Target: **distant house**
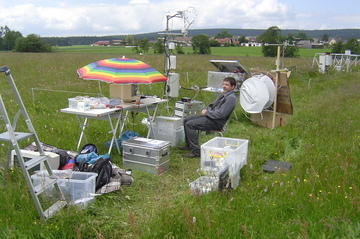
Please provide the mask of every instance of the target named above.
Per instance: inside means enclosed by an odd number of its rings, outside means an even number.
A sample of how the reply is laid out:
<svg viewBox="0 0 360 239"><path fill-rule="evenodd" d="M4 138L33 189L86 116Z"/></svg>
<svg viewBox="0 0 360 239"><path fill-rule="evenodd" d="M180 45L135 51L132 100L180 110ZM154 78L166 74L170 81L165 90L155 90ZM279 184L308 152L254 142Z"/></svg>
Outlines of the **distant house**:
<svg viewBox="0 0 360 239"><path fill-rule="evenodd" d="M121 45L122 41L123 40L112 40L108 41L98 41L92 44L92 46L116 46Z"/></svg>
<svg viewBox="0 0 360 239"><path fill-rule="evenodd" d="M106 46L110 45L110 41L98 41L92 44L94 46Z"/></svg>
<svg viewBox="0 0 360 239"><path fill-rule="evenodd" d="M249 41L246 43L241 43L241 46L246 47L261 47L262 45L262 43L258 42L257 43L256 36L246 36L245 39Z"/></svg>
<svg viewBox="0 0 360 239"><path fill-rule="evenodd" d="M246 43L241 43L241 46L246 47L261 47L262 45L262 43L256 42L250 42Z"/></svg>
<svg viewBox="0 0 360 239"><path fill-rule="evenodd" d="M339 42L340 39L336 38L331 38L328 42L329 45L332 45Z"/></svg>
<svg viewBox="0 0 360 239"><path fill-rule="evenodd" d="M323 49L324 45L322 42L313 42L310 40L300 40L296 45L300 48L317 49Z"/></svg>
<svg viewBox="0 0 360 239"><path fill-rule="evenodd" d="M218 42L219 42L221 46L228 45L226 44L231 44L238 45L239 43L240 42L233 38L224 38L222 39L213 39Z"/></svg>
<svg viewBox="0 0 360 239"><path fill-rule="evenodd" d="M298 41L296 45L300 48L311 48L311 41L309 40L301 40L299 41Z"/></svg>

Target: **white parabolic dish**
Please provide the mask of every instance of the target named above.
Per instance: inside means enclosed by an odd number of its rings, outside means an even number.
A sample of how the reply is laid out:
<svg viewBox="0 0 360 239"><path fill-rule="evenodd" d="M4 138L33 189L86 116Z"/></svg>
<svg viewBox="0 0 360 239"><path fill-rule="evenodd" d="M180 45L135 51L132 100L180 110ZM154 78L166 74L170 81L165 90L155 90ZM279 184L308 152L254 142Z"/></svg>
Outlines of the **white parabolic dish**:
<svg viewBox="0 0 360 239"><path fill-rule="evenodd" d="M275 95L275 87L273 82L269 76L263 75L255 75L248 79L243 82L240 89L240 104L245 111L249 113L261 113L264 108L268 108L273 103Z"/></svg>

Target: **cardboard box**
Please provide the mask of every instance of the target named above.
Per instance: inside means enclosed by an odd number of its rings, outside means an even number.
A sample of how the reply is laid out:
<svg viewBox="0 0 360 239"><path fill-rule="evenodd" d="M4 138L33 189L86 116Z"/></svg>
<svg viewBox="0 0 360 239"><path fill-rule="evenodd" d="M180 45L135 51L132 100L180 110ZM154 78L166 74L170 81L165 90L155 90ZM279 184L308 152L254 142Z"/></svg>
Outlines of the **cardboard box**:
<svg viewBox="0 0 360 239"><path fill-rule="evenodd" d="M260 126L268 128L273 128L273 120L274 120L273 116L274 112L272 111L262 111L262 113L256 114L251 114L250 116L250 120L254 123L258 124ZM288 115L283 113L276 113L274 127L282 126L287 124L287 119Z"/></svg>
<svg viewBox="0 0 360 239"><path fill-rule="evenodd" d="M134 98L136 95L136 86L132 84L110 84L109 87L110 94L110 98L114 98L123 100L125 102L130 102L136 98Z"/></svg>
<svg viewBox="0 0 360 239"><path fill-rule="evenodd" d="M290 89L288 81L288 77L290 76L290 72L286 71L279 73L278 84L277 97L276 112L281 113L293 115L293 110L290 93ZM276 72L271 70L271 74L276 76Z"/></svg>

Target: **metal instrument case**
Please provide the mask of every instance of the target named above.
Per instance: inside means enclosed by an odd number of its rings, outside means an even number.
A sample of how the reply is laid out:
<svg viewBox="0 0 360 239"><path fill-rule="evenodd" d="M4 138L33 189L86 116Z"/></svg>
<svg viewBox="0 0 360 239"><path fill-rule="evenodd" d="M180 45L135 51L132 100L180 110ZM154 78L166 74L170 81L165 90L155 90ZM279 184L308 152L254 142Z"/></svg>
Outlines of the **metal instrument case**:
<svg viewBox="0 0 360 239"><path fill-rule="evenodd" d="M134 169L148 172L152 173L159 174L163 173L168 170L170 161L170 141L166 141L144 138L138 137L134 137L130 139L122 142L123 150L123 165L127 167L130 166Z"/></svg>

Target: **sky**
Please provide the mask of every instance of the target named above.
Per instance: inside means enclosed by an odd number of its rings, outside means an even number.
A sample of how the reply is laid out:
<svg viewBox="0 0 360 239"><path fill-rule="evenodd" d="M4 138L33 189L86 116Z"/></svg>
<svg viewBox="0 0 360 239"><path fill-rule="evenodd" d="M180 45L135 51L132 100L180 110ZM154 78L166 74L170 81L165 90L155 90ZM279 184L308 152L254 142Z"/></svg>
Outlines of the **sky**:
<svg viewBox="0 0 360 239"><path fill-rule="evenodd" d="M190 29L232 28L249 29L267 29L272 26L276 26L282 29L297 29L302 30L360 28L360 0L354 0L220 0L80 0L62 0L58 1L48 0L0 0L0 27L8 26L11 30L18 31L24 36L31 34L36 34L42 37L91 36L134 34L154 32L169 30ZM182 18L180 12L184 13Z"/></svg>

